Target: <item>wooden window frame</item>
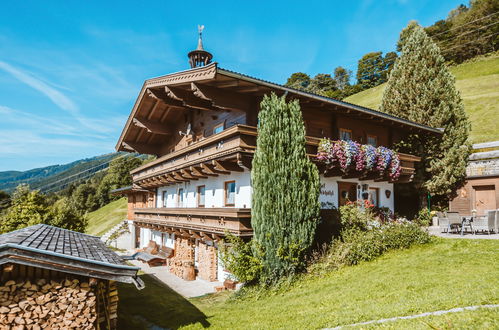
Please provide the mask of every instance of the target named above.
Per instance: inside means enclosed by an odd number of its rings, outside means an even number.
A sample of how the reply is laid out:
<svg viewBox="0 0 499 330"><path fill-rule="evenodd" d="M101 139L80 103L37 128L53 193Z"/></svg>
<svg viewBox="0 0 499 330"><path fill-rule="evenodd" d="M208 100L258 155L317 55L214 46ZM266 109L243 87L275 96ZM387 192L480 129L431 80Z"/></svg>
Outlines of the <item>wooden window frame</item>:
<svg viewBox="0 0 499 330"><path fill-rule="evenodd" d="M341 141L342 139L342 132L348 132L350 135L350 141L354 140L353 139L353 134L352 130L348 129L340 128L339 131L339 137Z"/></svg>
<svg viewBox="0 0 499 330"><path fill-rule="evenodd" d="M379 207L380 203L380 199L379 201L380 195L380 188L378 187L369 187L368 190L368 192L372 191L373 189L376 193L376 202L378 204L373 206L378 207ZM369 194L368 195L369 197Z"/></svg>
<svg viewBox="0 0 499 330"><path fill-rule="evenodd" d="M177 207L179 208L184 207L183 198L183 196L184 188L178 188L177 193ZM180 194L180 191L182 191L182 194ZM182 198L182 204L181 201L181 196Z"/></svg>
<svg viewBox="0 0 499 330"><path fill-rule="evenodd" d="M224 206L235 206L235 196L234 197L234 203L227 203L227 185L231 183L234 183L234 194L235 194L236 188L236 182L235 180L231 180L229 181L225 181L224 184Z"/></svg>
<svg viewBox="0 0 499 330"><path fill-rule="evenodd" d="M205 207L206 199L206 189L205 185L200 185L198 186L197 187L197 207ZM200 204L200 188L204 188L205 189L204 194L205 199L204 204Z"/></svg>
<svg viewBox="0 0 499 330"><path fill-rule="evenodd" d="M213 135L221 133L225 130L225 122L226 121L222 122L213 127L213 132L212 130ZM215 132L217 128L220 128L218 127L222 127L222 130L221 131L217 133Z"/></svg>
<svg viewBox="0 0 499 330"><path fill-rule="evenodd" d="M369 144L369 138L374 138L376 142L376 145L373 147L378 147L379 143L378 145L378 137L377 135L369 134L367 135L366 144Z"/></svg>

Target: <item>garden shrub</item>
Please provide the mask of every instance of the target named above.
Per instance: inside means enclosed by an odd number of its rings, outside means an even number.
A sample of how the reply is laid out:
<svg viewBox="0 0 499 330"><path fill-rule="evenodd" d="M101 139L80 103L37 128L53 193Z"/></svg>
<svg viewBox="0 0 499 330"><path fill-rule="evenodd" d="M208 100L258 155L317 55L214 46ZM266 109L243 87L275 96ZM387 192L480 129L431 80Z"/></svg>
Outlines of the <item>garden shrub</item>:
<svg viewBox="0 0 499 330"><path fill-rule="evenodd" d="M262 266L261 259L257 257L260 253L260 249L255 240L251 240L248 242L243 241L240 237L227 233L224 240L220 246L221 258L224 268L228 270L234 276L236 280L247 283L257 282L261 278Z"/></svg>
<svg viewBox="0 0 499 330"><path fill-rule="evenodd" d="M319 262L314 263L309 267L309 271L316 273L320 273L340 268L344 266L355 265L363 261L371 261L388 251L392 250L408 248L416 244L424 244L430 242L430 235L420 227L418 223L407 221L391 221L386 223L382 223L376 218L374 213L368 208L363 210L351 205L347 205L340 207L342 227L343 227L339 238L335 239L328 250Z"/></svg>
<svg viewBox="0 0 499 330"><path fill-rule="evenodd" d="M417 223L421 226L426 227L430 225L432 220L432 218L431 214L428 210L424 208L419 211L417 217L414 219L416 223Z"/></svg>

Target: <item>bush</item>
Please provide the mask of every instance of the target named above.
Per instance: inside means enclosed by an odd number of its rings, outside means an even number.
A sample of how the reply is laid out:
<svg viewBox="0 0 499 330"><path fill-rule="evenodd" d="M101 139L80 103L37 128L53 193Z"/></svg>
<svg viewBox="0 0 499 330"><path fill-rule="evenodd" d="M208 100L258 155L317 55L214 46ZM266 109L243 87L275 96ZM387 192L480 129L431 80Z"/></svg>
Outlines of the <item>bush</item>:
<svg viewBox="0 0 499 330"><path fill-rule="evenodd" d="M430 213L427 209L421 209L418 213L417 217L414 220L417 224L423 227L426 227L430 225L432 221L432 217Z"/></svg>
<svg viewBox="0 0 499 330"><path fill-rule="evenodd" d="M363 210L348 205L340 207L343 227L340 237L333 241L329 249L318 263L313 264L309 267L309 271L316 273L320 273L340 268L344 266L355 265L363 261L371 261L388 251L392 250L408 248L416 244L424 244L430 242L430 235L420 227L417 223L405 221L401 222L392 221L385 224L380 224L369 209Z"/></svg>
<svg viewBox="0 0 499 330"><path fill-rule="evenodd" d="M262 264L261 259L257 257L260 253L260 249L257 245L255 239L245 243L242 239L231 234L227 234L224 240L220 246L221 258L224 268L228 270L238 281L249 283L257 282L260 279L263 267Z"/></svg>

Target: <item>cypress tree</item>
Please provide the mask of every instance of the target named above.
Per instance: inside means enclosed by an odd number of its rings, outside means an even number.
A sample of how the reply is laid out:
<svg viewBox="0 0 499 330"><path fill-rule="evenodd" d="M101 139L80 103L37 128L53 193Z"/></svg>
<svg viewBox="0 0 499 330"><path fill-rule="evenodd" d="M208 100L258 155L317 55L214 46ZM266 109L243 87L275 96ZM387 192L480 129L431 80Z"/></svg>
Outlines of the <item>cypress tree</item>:
<svg viewBox="0 0 499 330"><path fill-rule="evenodd" d="M445 129L441 138L424 133L410 136L402 150L411 152L422 157L414 182L422 195L427 193L449 197L465 182L465 170L470 150L468 139L470 127L460 95L455 86L455 79L446 67L444 59L435 43L428 36L422 27L412 21L401 35L402 54L397 60L392 71L382 98L381 111L433 127ZM426 199L420 195L421 206Z"/></svg>
<svg viewBox="0 0 499 330"><path fill-rule="evenodd" d="M304 257L312 245L319 216L320 205L318 200L319 194L319 175L316 167L307 156L305 148L305 130L298 100L286 103L285 96L277 97L273 92L271 96L266 95L261 103L261 109L258 117L259 121L257 147L252 164L252 181L253 191L252 214L252 226L254 230L254 237L258 245L262 250L263 280L269 282L274 281L281 277L295 273L304 267Z"/></svg>

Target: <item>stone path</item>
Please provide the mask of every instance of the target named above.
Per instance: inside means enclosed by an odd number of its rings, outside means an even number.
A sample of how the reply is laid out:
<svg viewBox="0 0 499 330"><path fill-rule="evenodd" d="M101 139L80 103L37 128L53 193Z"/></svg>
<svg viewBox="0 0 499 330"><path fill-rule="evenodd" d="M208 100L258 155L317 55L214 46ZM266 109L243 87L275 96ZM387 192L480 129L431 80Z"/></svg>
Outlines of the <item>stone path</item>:
<svg viewBox="0 0 499 330"><path fill-rule="evenodd" d="M187 298L201 296L206 294L215 292L215 287L224 285L220 282L211 282L200 279L196 279L195 281L186 281L169 272L166 266L149 267L147 263L143 263L137 260L128 260L135 266L140 267L143 272L153 276L170 287L172 289L183 296Z"/></svg>
<svg viewBox="0 0 499 330"><path fill-rule="evenodd" d="M395 317L391 318L376 320L340 326L333 328L327 328L330 329L341 329L347 327L352 327L372 324L379 323L383 323L400 320L405 319L411 319L424 317L429 316L438 315L442 315L450 313L462 312L468 310L475 310L483 308L498 308L499 306L498 304L492 305L486 305L470 306L450 309L448 310L441 310L432 312L428 312L414 315L404 316Z"/></svg>
<svg viewBox="0 0 499 330"><path fill-rule="evenodd" d="M428 227L429 233L432 235L440 237L449 238L454 238L475 239L499 239L499 234L492 234L482 233L473 234L469 232L470 231L464 233L464 235L458 234L454 232L455 233L442 233L440 227L432 226Z"/></svg>

